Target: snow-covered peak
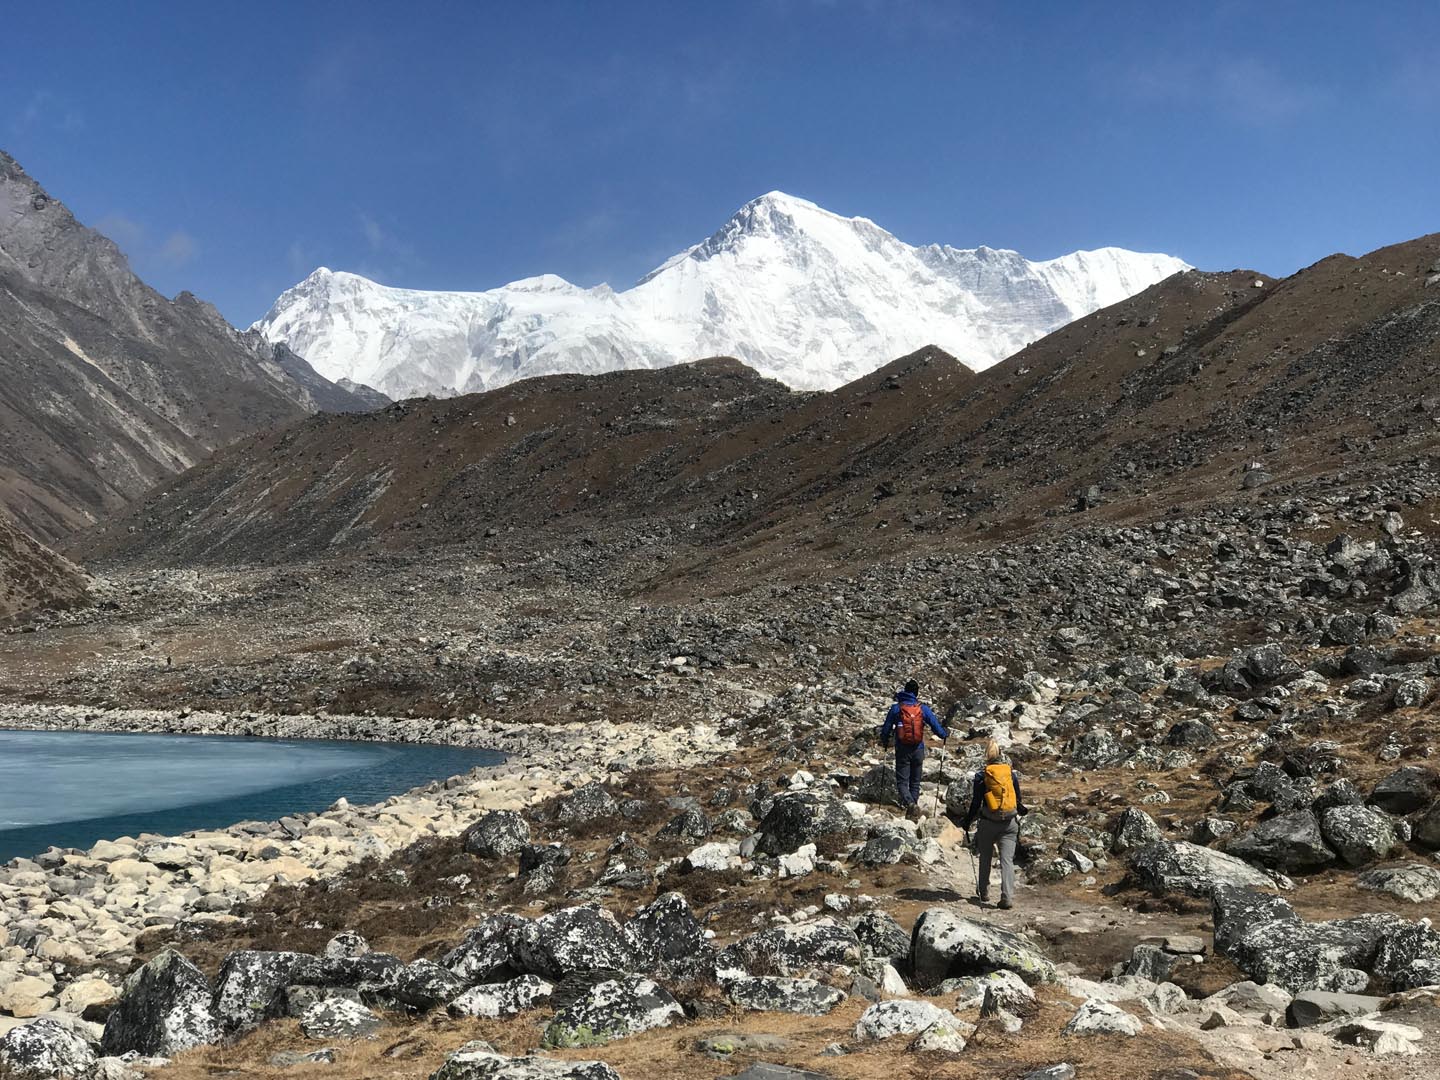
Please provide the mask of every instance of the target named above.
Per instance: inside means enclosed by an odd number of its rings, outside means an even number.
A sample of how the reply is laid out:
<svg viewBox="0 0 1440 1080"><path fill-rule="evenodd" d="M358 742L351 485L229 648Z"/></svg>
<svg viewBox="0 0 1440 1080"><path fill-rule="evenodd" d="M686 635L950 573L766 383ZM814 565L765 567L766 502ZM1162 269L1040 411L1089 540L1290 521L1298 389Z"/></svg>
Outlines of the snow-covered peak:
<svg viewBox="0 0 1440 1080"><path fill-rule="evenodd" d="M988 366L1073 319L1123 299L1188 266L1176 257L1104 248L1033 263L1011 249L907 245L868 219L845 217L779 190L748 201L710 237L674 255L626 292L603 285L587 290L552 274L530 277L484 292L429 292L386 287L354 274L320 268L281 297L256 327L272 341L284 341L328 377L366 383L395 397L472 392L534 375L662 366L712 355L732 355L797 388L832 388L925 345L939 345L976 370Z"/></svg>

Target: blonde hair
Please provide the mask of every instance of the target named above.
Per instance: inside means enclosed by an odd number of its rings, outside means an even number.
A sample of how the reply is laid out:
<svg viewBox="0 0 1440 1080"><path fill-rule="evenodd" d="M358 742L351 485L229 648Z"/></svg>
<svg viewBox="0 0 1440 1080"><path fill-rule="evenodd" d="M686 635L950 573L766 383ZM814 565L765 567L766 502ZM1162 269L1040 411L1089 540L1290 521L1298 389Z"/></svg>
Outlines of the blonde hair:
<svg viewBox="0 0 1440 1080"><path fill-rule="evenodd" d="M985 757L987 763L995 763L1003 761L1005 757L1004 751L997 739L990 737L985 744Z"/></svg>

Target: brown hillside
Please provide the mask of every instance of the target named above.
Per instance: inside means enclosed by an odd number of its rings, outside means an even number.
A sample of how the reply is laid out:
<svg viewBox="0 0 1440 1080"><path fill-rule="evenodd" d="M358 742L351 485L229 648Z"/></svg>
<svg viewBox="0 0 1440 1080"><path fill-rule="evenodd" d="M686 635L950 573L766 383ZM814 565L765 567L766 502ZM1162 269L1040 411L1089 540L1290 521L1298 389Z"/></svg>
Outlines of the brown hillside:
<svg viewBox="0 0 1440 1080"><path fill-rule="evenodd" d="M938 349L922 350L831 394L795 394L728 359L652 371L537 379L468 398L407 403L367 417L325 417L233 447L76 547L82 555L140 563L273 561L372 548L403 550L474 541L524 551L605 530L609 541L664 542L666 577L721 586L742 574L840 569L872 560L879 551L958 543L1069 523L1079 511L1118 520L1145 519L1201 497L1271 498L1320 464L1363 464L1422 452L1433 443L1435 401L1424 397L1440 366L1440 289L1425 286L1427 268L1440 257L1440 236L1430 236L1355 259L1337 255L1278 283L1247 272L1182 274L1057 332L977 376Z"/></svg>

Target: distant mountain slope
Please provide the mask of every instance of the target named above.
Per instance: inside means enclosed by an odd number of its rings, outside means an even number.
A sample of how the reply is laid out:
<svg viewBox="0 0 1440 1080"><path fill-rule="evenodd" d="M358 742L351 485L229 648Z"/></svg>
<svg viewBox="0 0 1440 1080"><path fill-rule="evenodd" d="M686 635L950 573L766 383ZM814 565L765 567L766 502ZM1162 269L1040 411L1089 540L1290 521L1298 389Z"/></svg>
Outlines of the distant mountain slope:
<svg viewBox="0 0 1440 1080"><path fill-rule="evenodd" d="M359 379L395 397L479 392L538 375L653 368L715 355L735 356L765 375L802 389L832 389L927 344L939 345L978 371L1067 322L1118 301L1188 267L1178 258L1106 248L1033 263L1012 251L909 246L865 218L847 219L800 199L774 191L747 204L714 235L674 256L628 291L617 293L605 285L586 290L548 274L475 294L391 289L354 274L320 269L281 296L255 327L271 341L285 342L330 379Z"/></svg>
<svg viewBox="0 0 1440 1080"><path fill-rule="evenodd" d="M237 437L320 410L362 410L372 402L319 376L297 356L233 330L213 307L184 292L170 302L138 279L115 244L79 222L7 156L0 152L0 505L33 535L51 541L84 526Z"/></svg>
<svg viewBox="0 0 1440 1080"><path fill-rule="evenodd" d="M1440 284L1425 284L1440 256L1440 234L1354 258L1335 256L1279 282L1248 272L1180 274L1068 326L978 375L938 349L925 349L832 392L793 392L729 359L657 370L533 379L481 395L406 403L364 416L323 417L231 447L77 546L80 554L143 564L290 560L337 552L408 550L476 541L520 557L577 537L605 536L620 547L653 538L666 548L663 572L720 586L771 567L822 562L833 569L866 564L886 550L958 543L1066 523L1080 513L1136 522L1218 498L1283 499L1286 481L1322 470L1383 468L1386 462L1434 453L1440 430Z"/></svg>
<svg viewBox="0 0 1440 1080"><path fill-rule="evenodd" d="M85 598L88 580L81 570L54 552L25 535L6 515L0 512L0 622L35 609L71 606Z"/></svg>

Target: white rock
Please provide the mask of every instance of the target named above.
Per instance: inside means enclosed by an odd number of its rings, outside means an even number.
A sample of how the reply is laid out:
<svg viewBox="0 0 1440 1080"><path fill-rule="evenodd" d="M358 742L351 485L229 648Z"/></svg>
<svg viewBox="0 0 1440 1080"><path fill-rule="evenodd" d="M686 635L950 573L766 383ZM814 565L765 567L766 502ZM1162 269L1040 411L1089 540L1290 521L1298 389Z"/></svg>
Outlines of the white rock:
<svg viewBox="0 0 1440 1080"><path fill-rule="evenodd" d="M1141 1033L1142 1025L1136 1017L1107 1002L1091 999L1084 1002L1062 1030L1062 1034L1067 1036L1120 1035L1132 1037Z"/></svg>

